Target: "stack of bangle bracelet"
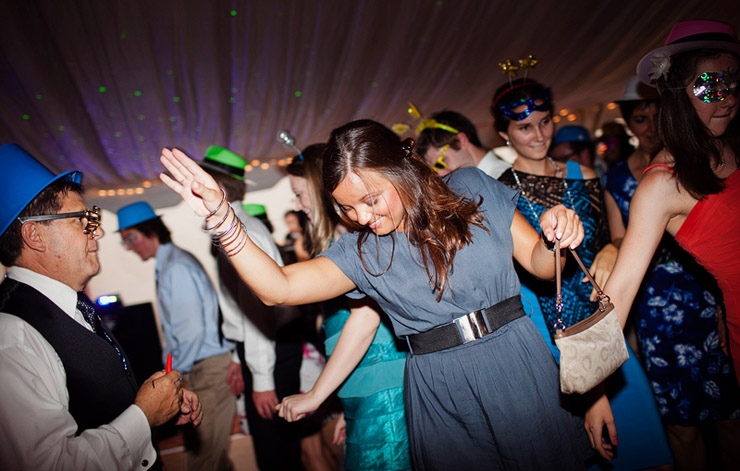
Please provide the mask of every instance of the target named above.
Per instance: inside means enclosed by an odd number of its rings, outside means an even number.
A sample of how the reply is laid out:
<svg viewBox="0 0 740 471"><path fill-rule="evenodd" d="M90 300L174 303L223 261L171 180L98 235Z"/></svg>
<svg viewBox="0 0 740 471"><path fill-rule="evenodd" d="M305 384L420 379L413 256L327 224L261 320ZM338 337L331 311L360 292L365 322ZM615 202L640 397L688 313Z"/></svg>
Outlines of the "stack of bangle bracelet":
<svg viewBox="0 0 740 471"><path fill-rule="evenodd" d="M219 211L225 201L225 193L222 189L223 197L217 208L210 212L204 219L203 230L211 233L212 243L223 250L229 258L239 253L247 243L248 233L246 228L243 223L237 216L231 204L227 202L228 208L222 219L214 225L209 227L207 221ZM216 231L223 226L229 217L230 213L232 216L231 221L224 230Z"/></svg>

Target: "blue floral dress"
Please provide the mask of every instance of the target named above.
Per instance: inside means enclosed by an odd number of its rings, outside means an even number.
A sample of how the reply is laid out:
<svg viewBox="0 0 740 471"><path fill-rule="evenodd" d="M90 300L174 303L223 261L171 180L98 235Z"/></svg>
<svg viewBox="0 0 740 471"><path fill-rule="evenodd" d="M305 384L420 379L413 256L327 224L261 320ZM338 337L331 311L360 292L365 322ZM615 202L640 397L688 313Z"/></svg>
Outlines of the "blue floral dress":
<svg viewBox="0 0 740 471"><path fill-rule="evenodd" d="M716 282L691 256L681 249L672 237L666 234L646 275L632 309L645 367L665 425L693 426L708 421L740 418L740 391L730 360L720 349L716 323L717 300L714 294L719 292ZM606 175L606 189L614 198L620 210L625 228L628 222L630 202L638 183L631 173L625 160L612 168Z"/></svg>

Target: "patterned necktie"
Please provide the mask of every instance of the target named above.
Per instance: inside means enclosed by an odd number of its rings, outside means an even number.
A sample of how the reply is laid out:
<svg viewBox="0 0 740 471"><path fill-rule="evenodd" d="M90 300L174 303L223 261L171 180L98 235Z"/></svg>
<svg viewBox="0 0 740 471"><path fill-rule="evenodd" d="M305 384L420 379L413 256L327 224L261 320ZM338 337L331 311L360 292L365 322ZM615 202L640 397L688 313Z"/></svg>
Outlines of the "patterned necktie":
<svg viewBox="0 0 740 471"><path fill-rule="evenodd" d="M119 348L103 327L99 316L95 311L93 304L83 292L78 292L77 308L83 315L86 320L93 328L94 332L104 339L114 348L122 363L125 371L128 371L128 365L126 357L124 356Z"/></svg>

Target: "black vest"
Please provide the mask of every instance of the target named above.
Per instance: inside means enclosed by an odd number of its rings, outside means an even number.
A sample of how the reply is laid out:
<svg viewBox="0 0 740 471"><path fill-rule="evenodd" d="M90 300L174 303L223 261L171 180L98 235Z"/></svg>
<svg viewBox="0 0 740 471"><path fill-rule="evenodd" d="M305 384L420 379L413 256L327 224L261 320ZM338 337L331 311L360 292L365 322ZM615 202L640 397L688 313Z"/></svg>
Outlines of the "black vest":
<svg viewBox="0 0 740 471"><path fill-rule="evenodd" d="M103 338L79 324L39 291L25 284L8 278L0 285L0 312L12 314L22 319L38 330L54 349L62 361L66 374L66 378L69 395L69 411L76 421L78 426L77 435L88 429L96 428L112 421L134 402L137 391L135 379L130 368L125 372L122 362L114 348Z"/></svg>

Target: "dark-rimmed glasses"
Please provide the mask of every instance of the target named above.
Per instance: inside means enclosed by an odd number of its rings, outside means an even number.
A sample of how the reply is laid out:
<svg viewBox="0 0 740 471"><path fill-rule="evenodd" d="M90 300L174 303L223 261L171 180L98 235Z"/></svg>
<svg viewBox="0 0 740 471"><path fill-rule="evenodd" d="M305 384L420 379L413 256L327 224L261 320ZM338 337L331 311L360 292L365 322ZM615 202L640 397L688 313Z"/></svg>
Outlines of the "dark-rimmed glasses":
<svg viewBox="0 0 740 471"><path fill-rule="evenodd" d="M75 218L86 219L86 224L83 233L88 235L91 240L95 237L95 232L100 225L102 217L99 206L93 206L92 208L84 211L33 216L18 218L21 224L28 222L50 221L60 219Z"/></svg>

